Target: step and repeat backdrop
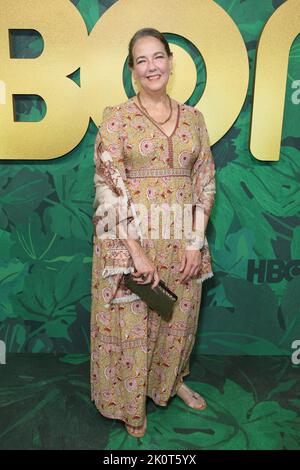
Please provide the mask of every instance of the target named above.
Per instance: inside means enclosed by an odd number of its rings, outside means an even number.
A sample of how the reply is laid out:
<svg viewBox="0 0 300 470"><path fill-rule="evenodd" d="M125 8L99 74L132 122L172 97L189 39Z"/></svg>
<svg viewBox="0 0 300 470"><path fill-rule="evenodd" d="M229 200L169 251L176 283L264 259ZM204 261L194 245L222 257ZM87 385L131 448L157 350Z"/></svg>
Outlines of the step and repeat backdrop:
<svg viewBox="0 0 300 470"><path fill-rule="evenodd" d="M128 43L134 32L143 27L153 27L163 32L174 55L168 93L179 101L199 108L205 116L216 166L216 198L206 234L212 252L214 276L204 282L197 341L194 350L196 354L237 355L291 355L300 348L300 53L300 2L296 0L166 0L101 0L0 0L0 338L2 351L25 353L85 353L89 351L92 259L94 176L93 146L104 107L125 101L137 93L128 66Z"/></svg>

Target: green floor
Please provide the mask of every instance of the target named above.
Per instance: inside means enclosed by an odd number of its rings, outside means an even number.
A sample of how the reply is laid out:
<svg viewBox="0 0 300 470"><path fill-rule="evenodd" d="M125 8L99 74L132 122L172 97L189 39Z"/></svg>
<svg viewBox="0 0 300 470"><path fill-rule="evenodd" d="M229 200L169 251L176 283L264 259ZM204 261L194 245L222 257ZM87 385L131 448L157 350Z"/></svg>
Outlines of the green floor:
<svg viewBox="0 0 300 470"><path fill-rule="evenodd" d="M162 449L166 450L223 449L300 449L300 366L293 366L289 357L256 357L250 356L236 357L203 356L191 358L191 373L185 382L203 394L209 404L205 411L196 411L189 408L178 397L172 398L167 408L157 407L149 398L148 403L148 430L143 439L133 438L126 433L122 423L102 417L90 399L89 370L89 355L12 354L8 354L5 365L0 365L0 449Z"/></svg>

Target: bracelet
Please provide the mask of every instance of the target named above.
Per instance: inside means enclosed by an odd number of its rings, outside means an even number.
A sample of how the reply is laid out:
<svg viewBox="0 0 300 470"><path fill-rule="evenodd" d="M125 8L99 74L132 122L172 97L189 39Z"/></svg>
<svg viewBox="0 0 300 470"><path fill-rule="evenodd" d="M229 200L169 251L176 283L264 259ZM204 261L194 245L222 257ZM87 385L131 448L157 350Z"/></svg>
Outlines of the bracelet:
<svg viewBox="0 0 300 470"><path fill-rule="evenodd" d="M193 235L192 238L188 239L188 243L187 244L186 249L197 249L199 250L203 248L204 244L204 237L202 237L198 235Z"/></svg>

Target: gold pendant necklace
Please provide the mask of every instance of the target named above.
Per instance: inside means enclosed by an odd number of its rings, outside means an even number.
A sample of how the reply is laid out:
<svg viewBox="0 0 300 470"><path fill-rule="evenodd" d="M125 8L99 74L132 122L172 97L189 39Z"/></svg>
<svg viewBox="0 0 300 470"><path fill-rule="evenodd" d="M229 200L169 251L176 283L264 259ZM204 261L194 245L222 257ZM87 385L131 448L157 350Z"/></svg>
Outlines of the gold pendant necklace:
<svg viewBox="0 0 300 470"><path fill-rule="evenodd" d="M142 104L140 98L140 92L138 92L137 95L138 100L141 107L147 114L150 119L154 122L161 125L167 123L165 122L169 121L172 115L172 107L171 100L168 94L167 95L169 102L170 109L170 113L168 117L165 121L161 122L157 121L153 118L150 115L146 109Z"/></svg>

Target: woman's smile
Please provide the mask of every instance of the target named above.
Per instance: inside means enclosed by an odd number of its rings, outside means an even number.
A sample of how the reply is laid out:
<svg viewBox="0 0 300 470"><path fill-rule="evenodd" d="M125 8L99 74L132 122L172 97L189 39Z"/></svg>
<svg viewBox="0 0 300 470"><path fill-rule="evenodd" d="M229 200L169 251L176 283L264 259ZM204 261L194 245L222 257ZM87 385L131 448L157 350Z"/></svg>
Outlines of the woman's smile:
<svg viewBox="0 0 300 470"><path fill-rule="evenodd" d="M157 80L162 76L158 74L159 75L148 76L148 78L147 76L148 80L153 81L153 80Z"/></svg>

